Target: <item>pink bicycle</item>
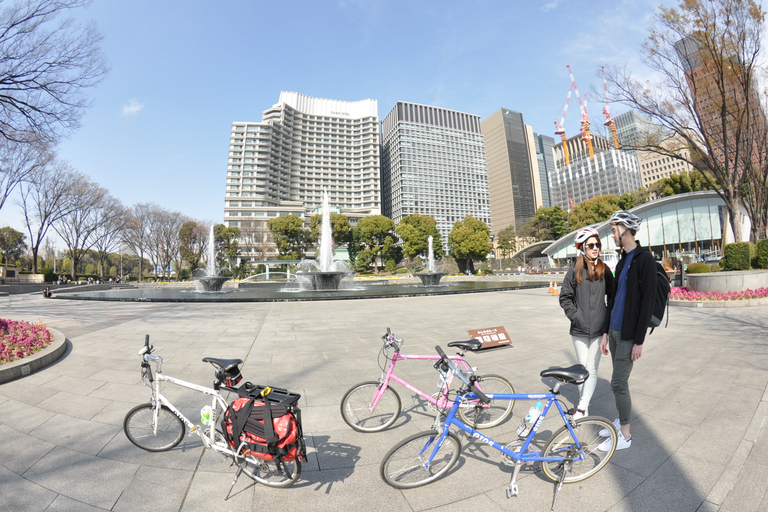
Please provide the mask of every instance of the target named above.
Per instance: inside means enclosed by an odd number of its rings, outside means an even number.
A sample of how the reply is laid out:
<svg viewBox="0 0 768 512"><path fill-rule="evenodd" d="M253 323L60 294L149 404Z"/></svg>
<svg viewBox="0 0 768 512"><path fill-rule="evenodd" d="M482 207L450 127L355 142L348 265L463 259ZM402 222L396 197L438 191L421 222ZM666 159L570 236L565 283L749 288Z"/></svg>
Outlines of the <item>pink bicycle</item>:
<svg viewBox="0 0 768 512"><path fill-rule="evenodd" d="M391 361L386 371L381 364L383 373L379 381L368 381L357 384L346 392L341 403L341 415L345 422L353 429L360 432L377 432L385 430L396 421L401 411L401 401L399 395L389 384L393 380L441 409L450 409L453 399L449 398L450 387L454 374L452 370L441 371L438 384L439 391L430 396L393 373L398 360L440 360L440 356L403 354L399 351L404 340L395 338L388 327L383 339L382 353L385 359ZM476 399L462 401L458 411L459 417L466 423L478 428L491 428L503 422L511 413L515 400L507 399L491 400L489 404L482 404ZM513 385L506 379L498 375L476 376L477 386L483 393L498 394L514 394ZM482 342L474 340L450 342L447 346L458 348L459 352L449 358L464 371L473 375L476 369L469 366L463 358L465 351L478 349ZM394 352L391 359L388 355L391 348Z"/></svg>

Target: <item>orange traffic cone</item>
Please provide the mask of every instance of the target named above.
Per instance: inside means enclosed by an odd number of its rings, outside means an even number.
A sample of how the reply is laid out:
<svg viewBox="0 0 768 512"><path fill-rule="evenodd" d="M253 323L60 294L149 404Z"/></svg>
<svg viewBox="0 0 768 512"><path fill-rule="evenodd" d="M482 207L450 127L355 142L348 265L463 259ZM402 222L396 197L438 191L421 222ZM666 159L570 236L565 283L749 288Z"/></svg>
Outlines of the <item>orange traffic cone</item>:
<svg viewBox="0 0 768 512"><path fill-rule="evenodd" d="M553 283L550 279L549 284L548 294L553 294L554 292Z"/></svg>
<svg viewBox="0 0 768 512"><path fill-rule="evenodd" d="M555 280L553 288L553 292L552 292L555 296L559 295L559 290L558 288L557 283Z"/></svg>

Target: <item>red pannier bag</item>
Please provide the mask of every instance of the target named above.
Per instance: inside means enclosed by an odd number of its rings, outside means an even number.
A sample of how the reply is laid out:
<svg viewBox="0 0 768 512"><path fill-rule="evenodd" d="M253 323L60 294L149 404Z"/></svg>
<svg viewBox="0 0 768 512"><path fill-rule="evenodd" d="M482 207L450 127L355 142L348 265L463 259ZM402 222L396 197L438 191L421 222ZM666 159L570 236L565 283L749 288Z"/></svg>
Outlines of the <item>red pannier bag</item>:
<svg viewBox="0 0 768 512"><path fill-rule="evenodd" d="M301 426L300 411L296 404L300 395L293 394L281 395L275 392L275 396L261 397L247 396L236 399L230 403L223 417L221 425L226 439L241 457L248 454L260 459L281 461L306 460L306 453Z"/></svg>

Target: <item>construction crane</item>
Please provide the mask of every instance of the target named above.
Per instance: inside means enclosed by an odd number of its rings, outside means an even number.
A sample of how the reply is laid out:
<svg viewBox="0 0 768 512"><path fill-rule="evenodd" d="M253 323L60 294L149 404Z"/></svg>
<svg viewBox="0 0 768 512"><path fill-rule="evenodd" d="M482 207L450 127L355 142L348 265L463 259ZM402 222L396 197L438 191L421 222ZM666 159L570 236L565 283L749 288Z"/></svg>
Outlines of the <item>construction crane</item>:
<svg viewBox="0 0 768 512"><path fill-rule="evenodd" d="M569 103L573 89L573 82L569 89L563 113L559 123L556 119L555 121L556 129L555 134L561 136L562 142L563 152L566 164L568 167L570 163L567 145L567 140L563 126L566 116Z"/></svg>
<svg viewBox="0 0 768 512"><path fill-rule="evenodd" d="M612 133L613 138L615 146L618 151L619 147L619 143L615 126L615 123L610 114L610 111L608 95L608 89L606 80L605 75L605 70L603 65L602 70L605 93L605 105L603 109L603 113L607 119L603 124L609 127Z"/></svg>
<svg viewBox="0 0 768 512"><path fill-rule="evenodd" d="M569 65L566 66L569 72L573 87L579 100L580 108L582 116L581 123L581 131L582 135L581 140L586 143L590 158L594 157L594 153L591 139L590 126L586 102L588 97L585 95L583 104L573 75L573 74Z"/></svg>

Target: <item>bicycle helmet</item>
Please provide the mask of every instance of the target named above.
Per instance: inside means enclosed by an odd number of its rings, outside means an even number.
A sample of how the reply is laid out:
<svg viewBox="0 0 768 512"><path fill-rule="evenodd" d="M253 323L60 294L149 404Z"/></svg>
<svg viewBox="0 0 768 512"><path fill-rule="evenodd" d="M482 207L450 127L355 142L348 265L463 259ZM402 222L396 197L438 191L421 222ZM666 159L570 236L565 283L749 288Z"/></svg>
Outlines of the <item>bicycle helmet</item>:
<svg viewBox="0 0 768 512"><path fill-rule="evenodd" d="M609 221L611 225L616 225L620 224L631 230L636 232L639 228L642 221L641 218L634 214L624 210L620 210L613 214Z"/></svg>
<svg viewBox="0 0 768 512"><path fill-rule="evenodd" d="M597 237L599 240L599 234L594 228L590 227L586 227L579 230L576 234L574 238L575 244L577 250L582 251L583 243L587 241L590 237Z"/></svg>

